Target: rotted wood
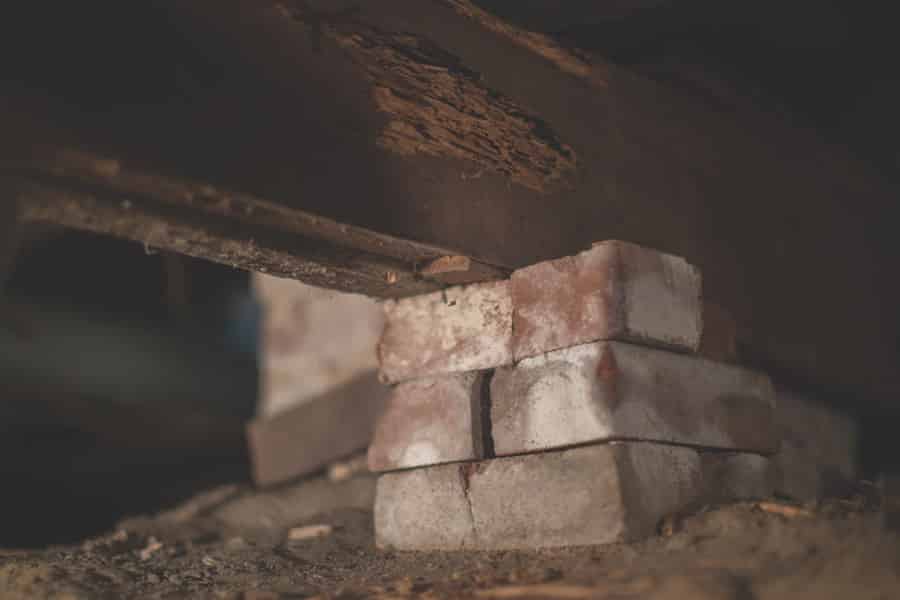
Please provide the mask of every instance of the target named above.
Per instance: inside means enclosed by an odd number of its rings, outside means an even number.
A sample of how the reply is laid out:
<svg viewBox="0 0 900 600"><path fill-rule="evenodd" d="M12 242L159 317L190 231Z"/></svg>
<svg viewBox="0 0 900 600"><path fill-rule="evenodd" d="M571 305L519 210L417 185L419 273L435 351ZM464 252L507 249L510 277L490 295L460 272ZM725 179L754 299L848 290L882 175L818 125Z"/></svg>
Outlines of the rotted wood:
<svg viewBox="0 0 900 600"><path fill-rule="evenodd" d="M32 216L111 233L232 264L379 295L415 293L466 272L458 255L490 266L515 267L578 252L598 239L623 239L685 257L704 271L704 297L732 312L740 328L741 356L797 380L898 408L897 346L885 331L898 331L895 236L886 215L895 204L896 191L861 163L786 119L726 100L718 102L655 82L596 56L569 49L554 38L522 30L466 0L277 0L249 3L232 0L129 4L106 3L92 12L90 3L58 7L51 23L38 6L20 2L4 17L0 40L0 65L13 74L2 84L0 157L39 167L39 173L15 171L31 184ZM88 176L48 173L44 156L28 154L35 139L118 158ZM180 176L270 202L247 213L240 197L167 187ZM341 232L340 223L429 245L421 253L372 235ZM44 57L45 70L17 64L18 46ZM131 181L122 165L139 165L159 181ZM144 33L107 25L139 19ZM174 223L179 237L155 232Z"/></svg>
<svg viewBox="0 0 900 600"><path fill-rule="evenodd" d="M148 174L124 167L121 162L75 151L46 152L41 160L18 163L11 161L0 162L0 174L15 191L16 210L22 220L53 223L136 241L153 248L171 251L244 269L300 280L316 285L379 297L396 297L432 291L450 283L468 283L505 277L509 270L478 261L448 249L389 236L216 187ZM444 256L466 261L466 269L455 269L450 281L442 271L428 268Z"/></svg>

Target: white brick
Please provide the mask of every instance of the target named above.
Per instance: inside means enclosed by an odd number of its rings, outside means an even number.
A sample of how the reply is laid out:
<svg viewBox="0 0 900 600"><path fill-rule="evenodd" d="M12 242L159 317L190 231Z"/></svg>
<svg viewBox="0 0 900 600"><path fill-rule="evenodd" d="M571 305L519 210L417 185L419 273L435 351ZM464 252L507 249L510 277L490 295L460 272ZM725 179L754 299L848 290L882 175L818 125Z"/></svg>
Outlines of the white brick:
<svg viewBox="0 0 900 600"><path fill-rule="evenodd" d="M616 442L564 450L488 460L474 463L451 464L386 474L379 480L375 510L376 541L379 547L406 550L520 549L601 544L628 541L653 535L664 516L698 508L709 503L762 497L769 494L768 463L764 457L743 454L699 452L691 448L639 442Z"/></svg>
<svg viewBox="0 0 900 600"><path fill-rule="evenodd" d="M522 361L516 366L497 370L491 384L491 415L493 444L497 455L509 455L617 439L634 439L764 453L774 453L778 444L774 421L774 394L769 378L760 373L695 357L618 342L598 342L557 351Z"/></svg>
<svg viewBox="0 0 900 600"><path fill-rule="evenodd" d="M639 538L652 534L663 515L680 510L696 501L703 490L699 456L691 449L649 444L632 443L599 445L564 451L426 468L383 475L378 484L375 511L376 539L378 546L409 550L514 549L609 543Z"/></svg>
<svg viewBox="0 0 900 600"><path fill-rule="evenodd" d="M303 284L297 281L255 274L254 286L263 311L261 327L260 354L260 394L258 414L263 417L271 417L313 400L367 372L377 369L375 347L384 326L381 308L374 300L360 295L342 293Z"/></svg>
<svg viewBox="0 0 900 600"><path fill-rule="evenodd" d="M393 301L387 301L384 306L386 321L385 329L378 346L378 354L382 377L391 382L436 375L489 369L512 363L512 303L507 280L452 288L440 292Z"/></svg>
<svg viewBox="0 0 900 600"><path fill-rule="evenodd" d="M369 470L378 472L484 458L483 430L481 424L482 397L484 378L482 374L475 372L414 380L399 384L391 393L386 409L379 420L368 455Z"/></svg>
<svg viewBox="0 0 900 600"><path fill-rule="evenodd" d="M476 547L472 516L459 465L452 464L380 475L377 485L374 511L376 543L379 548L430 550L457 550Z"/></svg>
<svg viewBox="0 0 900 600"><path fill-rule="evenodd" d="M633 540L652 535L664 515L682 510L697 501L702 491L702 477L698 455L691 449L660 445L635 443L613 443L556 452L513 457L479 463L469 478L469 495L479 547L486 549L508 549L601 544Z"/></svg>

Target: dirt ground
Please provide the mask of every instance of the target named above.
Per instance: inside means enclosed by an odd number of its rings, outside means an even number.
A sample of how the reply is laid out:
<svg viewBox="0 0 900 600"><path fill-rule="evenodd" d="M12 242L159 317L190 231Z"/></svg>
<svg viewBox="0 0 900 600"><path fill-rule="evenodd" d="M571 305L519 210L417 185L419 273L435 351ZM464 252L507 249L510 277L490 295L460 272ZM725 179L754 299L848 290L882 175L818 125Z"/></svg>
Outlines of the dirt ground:
<svg viewBox="0 0 900 600"><path fill-rule="evenodd" d="M674 516L661 523L658 537L634 544L527 552L455 553L422 553L379 551L374 547L371 509L373 478L363 475L336 482L323 477L273 491L257 492L238 485L218 487L162 514L125 520L113 533L72 546L32 551L0 550L0 595L2 599L162 598L267 599L284 598L574 598L678 600L900 599L900 538L891 502L874 485L862 483L846 497L803 507L774 500L708 508L691 515ZM325 535L291 540L302 525L325 525Z"/></svg>

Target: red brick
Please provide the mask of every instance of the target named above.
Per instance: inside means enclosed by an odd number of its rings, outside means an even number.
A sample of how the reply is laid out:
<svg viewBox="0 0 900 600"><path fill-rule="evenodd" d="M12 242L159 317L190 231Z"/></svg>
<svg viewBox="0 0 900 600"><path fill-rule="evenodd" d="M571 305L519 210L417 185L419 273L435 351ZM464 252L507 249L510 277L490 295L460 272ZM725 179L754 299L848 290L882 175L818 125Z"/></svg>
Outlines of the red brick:
<svg viewBox="0 0 900 600"><path fill-rule="evenodd" d="M420 379L401 383L392 391L385 411L379 420L368 455L369 470L379 472L484 458L483 432L481 425L483 375L478 372Z"/></svg>
<svg viewBox="0 0 900 600"><path fill-rule="evenodd" d="M516 360L559 349L600 340L625 340L650 345L696 351L699 346L702 326L700 273L683 259L624 242L609 241L596 244L589 250L574 256L540 263L515 271L511 278L511 291L514 310L513 321L513 352Z"/></svg>
<svg viewBox="0 0 900 600"><path fill-rule="evenodd" d="M421 377L490 369L512 362L512 304L507 280L449 288L443 291L384 303L386 326L378 346L378 355L382 377L388 382L397 382Z"/></svg>

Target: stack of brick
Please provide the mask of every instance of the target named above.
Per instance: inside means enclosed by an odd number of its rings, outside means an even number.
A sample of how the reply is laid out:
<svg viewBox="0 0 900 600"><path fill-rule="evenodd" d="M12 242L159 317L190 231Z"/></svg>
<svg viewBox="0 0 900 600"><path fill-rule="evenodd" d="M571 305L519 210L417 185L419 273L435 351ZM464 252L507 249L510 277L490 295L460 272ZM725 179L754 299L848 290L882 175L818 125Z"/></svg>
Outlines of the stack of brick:
<svg viewBox="0 0 900 600"><path fill-rule="evenodd" d="M470 285L385 304L386 326L379 345L380 375L394 386L369 450L369 469L380 473L375 510L378 546L402 549L507 549L609 543L648 536L664 516L707 503L767 496L774 486L768 457L778 448L773 385L766 375L700 356L703 313L700 273L683 259L623 242L601 242L579 255L536 264L513 273L509 280Z"/></svg>

